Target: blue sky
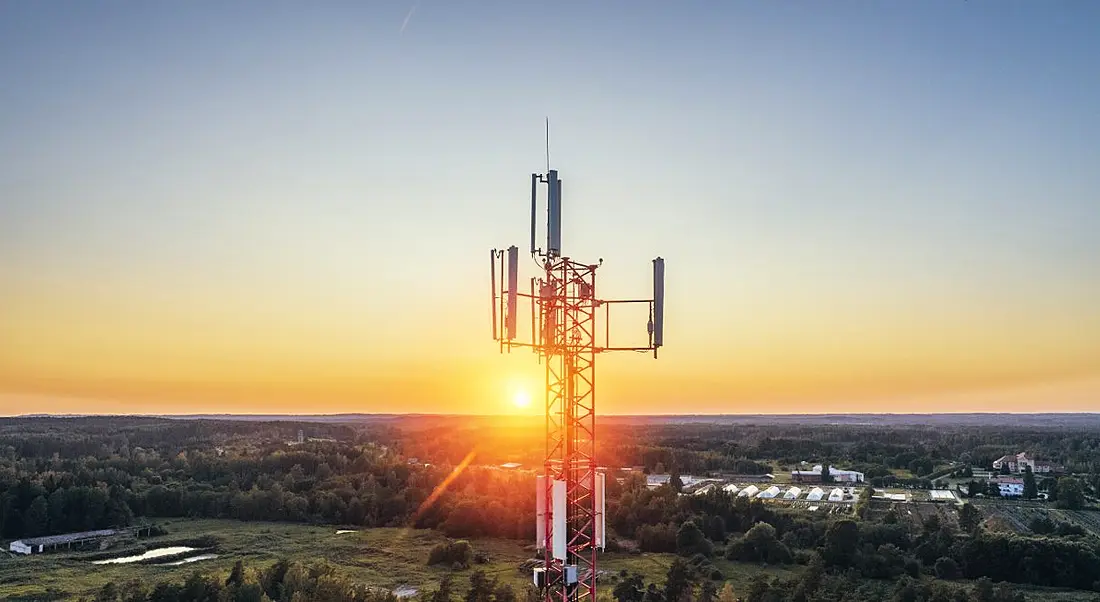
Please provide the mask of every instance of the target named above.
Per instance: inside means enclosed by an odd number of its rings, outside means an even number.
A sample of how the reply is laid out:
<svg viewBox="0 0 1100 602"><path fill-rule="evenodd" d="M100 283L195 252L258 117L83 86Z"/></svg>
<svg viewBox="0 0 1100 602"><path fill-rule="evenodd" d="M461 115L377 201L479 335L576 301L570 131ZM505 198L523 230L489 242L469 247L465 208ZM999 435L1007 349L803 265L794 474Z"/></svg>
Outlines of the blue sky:
<svg viewBox="0 0 1100 602"><path fill-rule="evenodd" d="M171 390L183 375L143 376L139 357L191 365L279 356L270 366L340 357L350 367L370 360L413 373L439 361L457 361L454 371L484 374L463 394L474 398L493 386L492 344L485 347L485 249L525 241L527 174L544 169L543 119L551 117L551 158L565 180L565 252L605 260L602 290L615 297L646 292L650 257L669 258L669 348L659 368L611 359L611 401L655 390L654 409L675 392L647 380L710 382L684 402L706 411L769 400L778 411L819 397L840 404L854 396L941 393L1100 376L1100 112L1100 6L1087 2L959 2L625 3L422 2L4 3L0 10L0 290L14 305L0 331L18 343L0 354L0 391L98 396L141 384ZM115 363L81 371L77 357L105 349ZM393 383L377 390L364 375L359 397L400 397ZM196 366L187 379L219 383ZM182 331L193 355L178 359Z"/></svg>

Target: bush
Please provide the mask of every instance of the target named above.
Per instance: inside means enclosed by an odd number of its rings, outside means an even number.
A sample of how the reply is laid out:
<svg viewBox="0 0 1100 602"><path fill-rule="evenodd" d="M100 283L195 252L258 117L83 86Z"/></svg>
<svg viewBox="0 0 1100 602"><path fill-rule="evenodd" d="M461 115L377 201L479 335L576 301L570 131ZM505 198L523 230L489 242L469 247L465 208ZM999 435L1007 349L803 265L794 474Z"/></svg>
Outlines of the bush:
<svg viewBox="0 0 1100 602"><path fill-rule="evenodd" d="M468 568L473 557L473 551L469 542L464 540L458 540L450 542L438 544L432 548L429 554L428 565L449 564L454 568L461 569Z"/></svg>
<svg viewBox="0 0 1100 602"><path fill-rule="evenodd" d="M959 576L959 567L955 560L949 557L940 557L935 563L934 568L936 576L941 579L950 580L957 579Z"/></svg>
<svg viewBox="0 0 1100 602"><path fill-rule="evenodd" d="M688 520L683 523L677 532L675 542L676 549L679 554L685 556L696 555L709 556L713 554L713 545L705 536L694 521Z"/></svg>
<svg viewBox="0 0 1100 602"><path fill-rule="evenodd" d="M724 575L719 569L715 568L710 572L710 579L716 581L720 581L724 580Z"/></svg>
<svg viewBox="0 0 1100 602"><path fill-rule="evenodd" d="M641 551L648 552L675 552L677 548L677 528L672 524L665 524L661 525L644 525L638 528L636 536Z"/></svg>
<svg viewBox="0 0 1100 602"><path fill-rule="evenodd" d="M794 561L789 548L776 539L776 529L768 523L760 522L753 526L744 536L733 541L726 549L726 559L750 562L766 562L774 564L788 564Z"/></svg>

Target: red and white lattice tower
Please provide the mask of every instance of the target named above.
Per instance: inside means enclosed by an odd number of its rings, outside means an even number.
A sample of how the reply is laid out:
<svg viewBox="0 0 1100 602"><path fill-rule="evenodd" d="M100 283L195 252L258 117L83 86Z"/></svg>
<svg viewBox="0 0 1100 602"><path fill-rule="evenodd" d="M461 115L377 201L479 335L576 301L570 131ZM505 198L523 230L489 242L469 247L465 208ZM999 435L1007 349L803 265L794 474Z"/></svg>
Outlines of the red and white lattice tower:
<svg viewBox="0 0 1100 602"><path fill-rule="evenodd" d="M534 580L546 602L595 601L598 552L606 543L604 473L597 471L595 360L597 354L614 351L652 351L655 358L663 342L664 259L653 259L653 296L649 299L600 300L596 295L596 272L601 263L586 264L561 255L561 182L555 169L544 174L532 174L530 254L541 268L542 275L530 279L529 293L519 291L519 252L517 247L491 251L493 334L503 352L516 348L531 348L545 365L545 452L544 473L536 478L536 544L543 557L542 566L534 570ZM648 346L613 346L610 341L610 307L617 304L648 304ZM538 191L543 184L548 189L546 248L536 248L536 218ZM530 338L522 341L517 338L519 302L530 304ZM602 341L597 327L598 318L603 320Z"/></svg>

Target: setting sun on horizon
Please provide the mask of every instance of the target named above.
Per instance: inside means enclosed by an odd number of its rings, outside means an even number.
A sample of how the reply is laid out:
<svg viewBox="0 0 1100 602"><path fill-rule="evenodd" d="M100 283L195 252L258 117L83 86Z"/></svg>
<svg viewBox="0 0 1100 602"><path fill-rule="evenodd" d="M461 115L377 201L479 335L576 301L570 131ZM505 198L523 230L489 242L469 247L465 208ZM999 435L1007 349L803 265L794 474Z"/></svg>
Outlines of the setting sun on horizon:
<svg viewBox="0 0 1100 602"><path fill-rule="evenodd" d="M564 178L563 253L582 261L603 261L597 287L607 299L649 295L652 256L667 259L665 338L659 362L644 354L596 357L600 414L1100 411L1100 87L1093 62L1100 53L1096 6L1078 6L1091 20L1025 2L1000 11L988 3L938 1L908 5L835 5L826 10L780 3L701 3L685 6L568 2L559 6L554 39L530 34L543 9L524 4L373 3L247 8L243 5L6 3L0 6L0 100L0 413L390 413L537 414L542 412L545 368L531 352L504 353L491 338L488 249L527 245L530 174L552 165ZM619 341L645 340L646 315L613 312L610 333ZM521 281L537 274L538 265L522 256Z"/></svg>

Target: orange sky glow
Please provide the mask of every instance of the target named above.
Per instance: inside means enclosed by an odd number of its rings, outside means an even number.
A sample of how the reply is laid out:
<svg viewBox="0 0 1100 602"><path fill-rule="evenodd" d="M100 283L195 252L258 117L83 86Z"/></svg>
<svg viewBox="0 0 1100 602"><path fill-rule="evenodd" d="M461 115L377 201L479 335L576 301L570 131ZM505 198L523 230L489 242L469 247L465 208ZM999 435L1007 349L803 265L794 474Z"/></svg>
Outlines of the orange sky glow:
<svg viewBox="0 0 1100 602"><path fill-rule="evenodd" d="M365 2L316 7L231 4L212 12L198 4L0 3L0 158L0 413L389 413L538 414L544 370L528 352L501 356L490 334L488 249L527 246L530 176L551 161L564 180L562 252L580 261L605 260L597 275L600 297L649 297L654 256L666 259L665 345L657 360L646 354L606 355L597 359L597 411L605 414L915 412L1100 412L1100 86L1095 85L1095 21L1036 3L1006 9L960 2L833 6L713 2L696 6L578 3L555 26L556 38L528 35L544 14L525 3L425 3L407 23L402 3ZM612 337L625 344L646 341L646 314L612 313ZM524 257L521 279L536 275Z"/></svg>

